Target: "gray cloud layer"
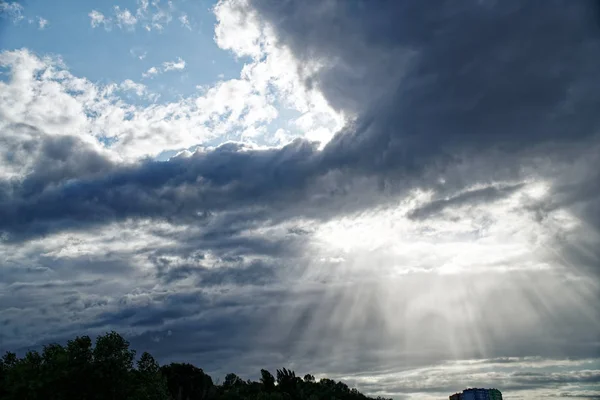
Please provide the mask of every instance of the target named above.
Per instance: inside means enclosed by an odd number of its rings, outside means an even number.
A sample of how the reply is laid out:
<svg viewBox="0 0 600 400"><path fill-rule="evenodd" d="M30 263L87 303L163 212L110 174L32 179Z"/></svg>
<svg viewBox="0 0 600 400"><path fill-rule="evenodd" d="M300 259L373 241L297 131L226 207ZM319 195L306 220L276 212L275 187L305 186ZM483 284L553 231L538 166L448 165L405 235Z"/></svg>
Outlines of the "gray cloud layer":
<svg viewBox="0 0 600 400"><path fill-rule="evenodd" d="M211 152L164 163L148 162L129 168L111 164L70 138L32 138L36 142L10 143L12 158L30 148L37 156L32 173L22 182L2 184L2 231L24 231L32 225L43 225L45 230L66 218L80 222L142 216L187 217L201 211L263 203L285 204L302 200L318 179L339 170L351 170L347 174L365 174L383 179L391 177L417 185L437 186L426 178L436 179L457 164L469 164L476 154L498 151L507 164L479 166L488 169L446 179L446 186L455 190L502 173L518 180L521 171L541 157L568 161L580 154L563 150L596 138L599 122L596 72L600 69L598 26L593 2L552 2L542 7L533 2L516 3L474 2L457 6L440 1L436 6L413 3L382 2L375 6L362 2L329 2L321 6L287 2L253 1L252 6L276 28L282 43L291 47L297 57L326 60L323 69L306 80L323 91L334 106L357 115L357 121L339 133L321 154L311 144L298 141L280 150L242 151L233 143ZM330 191L338 190L339 180L326 183L334 186Z"/></svg>

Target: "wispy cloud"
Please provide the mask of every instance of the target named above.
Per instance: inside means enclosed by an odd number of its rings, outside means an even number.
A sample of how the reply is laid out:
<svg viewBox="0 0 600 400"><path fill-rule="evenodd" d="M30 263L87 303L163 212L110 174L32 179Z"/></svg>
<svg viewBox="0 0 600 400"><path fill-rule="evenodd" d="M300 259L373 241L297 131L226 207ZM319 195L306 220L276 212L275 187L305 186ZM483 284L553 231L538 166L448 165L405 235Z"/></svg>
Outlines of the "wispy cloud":
<svg viewBox="0 0 600 400"><path fill-rule="evenodd" d="M102 13L96 10L92 10L88 15L90 18L90 23L92 28L96 28L102 26L103 26L106 31L107 29L107 31L111 29L111 24L112 22L110 18L108 18Z"/></svg>
<svg viewBox="0 0 600 400"><path fill-rule="evenodd" d="M179 56L176 61L167 61L162 63L162 67L158 67L154 66L148 69L146 72L142 73L142 78L151 78L165 72L174 71L180 71L184 70L186 66L186 62Z"/></svg>
<svg viewBox="0 0 600 400"><path fill-rule="evenodd" d="M5 18L10 20L16 24L25 19L24 7L20 4L16 2L5 2L0 0L0 18ZM43 17L37 16L35 18L32 16L27 18L27 22L30 24L36 24L39 30L45 29L49 23L49 21Z"/></svg>
<svg viewBox="0 0 600 400"><path fill-rule="evenodd" d="M123 9L119 6L113 6L113 17L105 16L97 10L93 10L90 14L90 18L92 18L92 27L96 27L103 25L108 28L113 20L115 25L122 29L133 31L135 27L139 24L143 26L148 31L156 30L161 31L172 21L175 8L173 4L169 2L167 7L162 7L160 1L137 0L137 8L134 12L126 8Z"/></svg>
<svg viewBox="0 0 600 400"><path fill-rule="evenodd" d="M47 19L40 17L38 17L38 26L40 30L42 30L46 28L48 26L49 22Z"/></svg>
<svg viewBox="0 0 600 400"><path fill-rule="evenodd" d="M135 48L130 49L130 55L133 57L138 58L136 59L141 60L145 59L148 53L148 51L144 50L143 49L134 47Z"/></svg>
<svg viewBox="0 0 600 400"><path fill-rule="evenodd" d="M134 92L136 95L140 96L144 96L147 92L147 88L144 84L138 83L135 82L129 79L123 81L119 86L121 90Z"/></svg>
<svg viewBox="0 0 600 400"><path fill-rule="evenodd" d="M0 17L4 17L9 19L13 22L16 23L20 21L24 18L23 13L24 9L23 6L16 2L6 2L2 1L0 4Z"/></svg>
<svg viewBox="0 0 600 400"><path fill-rule="evenodd" d="M138 21L136 17L127 9L121 10L119 6L115 6L114 11L117 23L118 26L122 28L133 29Z"/></svg>
<svg viewBox="0 0 600 400"><path fill-rule="evenodd" d="M148 10L149 4L149 0L137 0L138 7L136 13L139 16L141 16L145 14Z"/></svg>
<svg viewBox="0 0 600 400"><path fill-rule="evenodd" d="M182 14L179 18L181 25L189 30L191 30L192 29L190 25L189 19L187 15L188 14Z"/></svg>
<svg viewBox="0 0 600 400"><path fill-rule="evenodd" d="M155 29L161 31L164 29L165 25L168 25L172 20L172 8L166 9L158 7L158 3L153 1L153 5L157 8L153 13L149 19L149 23L146 25L146 29L149 30Z"/></svg>
<svg viewBox="0 0 600 400"><path fill-rule="evenodd" d="M145 78L150 78L159 74L160 72L157 67L151 67L145 72L141 75Z"/></svg>
<svg viewBox="0 0 600 400"><path fill-rule="evenodd" d="M161 65L163 65L163 71L165 72L175 70L181 70L185 69L186 63L182 58L178 57L177 61L171 61L165 62Z"/></svg>

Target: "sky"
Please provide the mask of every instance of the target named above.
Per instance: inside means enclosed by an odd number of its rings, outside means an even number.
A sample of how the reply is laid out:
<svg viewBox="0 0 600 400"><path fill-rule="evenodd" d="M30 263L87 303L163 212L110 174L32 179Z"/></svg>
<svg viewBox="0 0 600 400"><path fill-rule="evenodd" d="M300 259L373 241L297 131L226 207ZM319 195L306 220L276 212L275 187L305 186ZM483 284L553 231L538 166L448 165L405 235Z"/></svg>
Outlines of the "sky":
<svg viewBox="0 0 600 400"><path fill-rule="evenodd" d="M600 398L600 95L600 6L593 0L506 1L228 0L0 1L0 351L34 349L46 343L117 330L140 352L149 351L161 362L193 362L217 379L230 372L256 380L261 369L291 368L298 373L340 379L366 393L401 399L439 399L468 387L497 387L507 399Z"/></svg>

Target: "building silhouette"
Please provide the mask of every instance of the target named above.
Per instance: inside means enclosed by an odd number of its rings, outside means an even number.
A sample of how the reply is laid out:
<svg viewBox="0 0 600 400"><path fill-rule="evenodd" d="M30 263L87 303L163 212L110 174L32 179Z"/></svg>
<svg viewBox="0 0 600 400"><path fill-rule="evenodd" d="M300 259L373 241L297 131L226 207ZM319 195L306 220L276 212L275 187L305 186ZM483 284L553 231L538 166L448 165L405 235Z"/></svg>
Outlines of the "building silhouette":
<svg viewBox="0 0 600 400"><path fill-rule="evenodd" d="M461 393L455 393L448 398L451 400L502 400L502 396L501 392L497 389L467 388Z"/></svg>

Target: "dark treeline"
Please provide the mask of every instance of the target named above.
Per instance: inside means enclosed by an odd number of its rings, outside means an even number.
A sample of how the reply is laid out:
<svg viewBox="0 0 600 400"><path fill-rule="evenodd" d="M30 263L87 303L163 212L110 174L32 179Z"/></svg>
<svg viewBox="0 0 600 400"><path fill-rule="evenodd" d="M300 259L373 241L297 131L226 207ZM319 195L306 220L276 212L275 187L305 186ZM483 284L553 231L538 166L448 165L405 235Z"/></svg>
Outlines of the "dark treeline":
<svg viewBox="0 0 600 400"><path fill-rule="evenodd" d="M21 358L8 351L0 361L0 399L14 400L215 400L255 399L262 400L368 400L369 398L343 383L328 379L316 380L310 373L301 378L292 371L284 368L276 371L276 376L262 369L260 381L244 380L232 373L227 374L222 384L215 384L210 376L191 364L172 363L161 367L148 352L144 352L136 362L135 351L129 348L129 343L115 331L98 337L94 345L88 336L78 337L67 342L66 346L55 344L44 346L42 352L30 351Z"/></svg>

